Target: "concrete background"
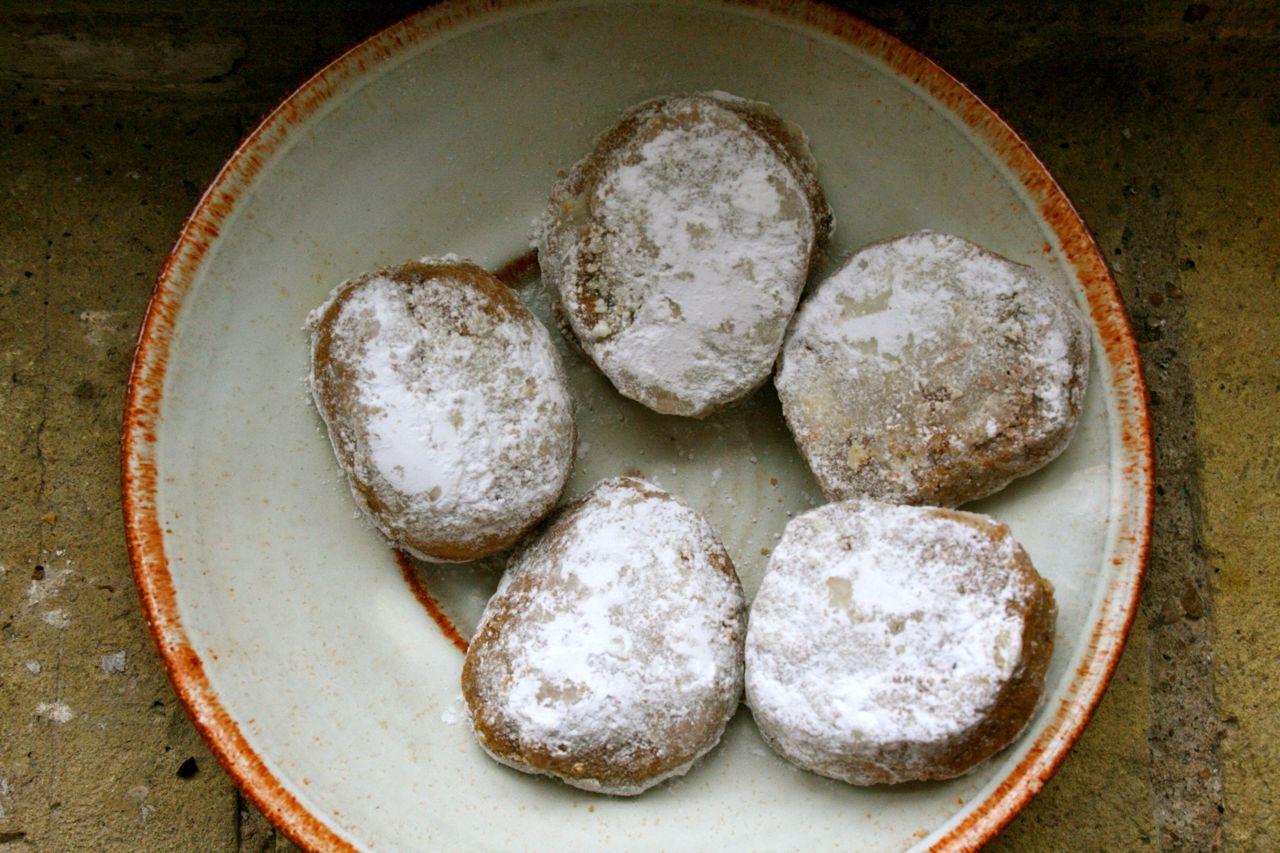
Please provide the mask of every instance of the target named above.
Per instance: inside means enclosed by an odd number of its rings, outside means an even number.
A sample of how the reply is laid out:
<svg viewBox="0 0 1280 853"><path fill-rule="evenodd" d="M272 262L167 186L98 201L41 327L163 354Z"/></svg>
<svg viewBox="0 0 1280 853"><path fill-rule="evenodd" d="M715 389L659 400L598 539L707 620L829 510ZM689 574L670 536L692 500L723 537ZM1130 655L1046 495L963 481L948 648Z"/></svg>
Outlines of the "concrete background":
<svg viewBox="0 0 1280 853"><path fill-rule="evenodd" d="M1140 339L1152 393L1159 466L1156 530L1142 609L1113 683L1085 735L1060 771L993 847L1013 850L1280 849L1278 661L1280 650L1280 430L1280 11L1271 2L1046 4L901 2L849 3L856 11L934 57L1000 111L1049 165L1097 235L1112 265ZM252 2L107 1L0 3L0 455L6 462L0 482L0 850L275 850L287 846L242 799L200 743L162 673L134 595L119 513L116 440L132 342L156 272L185 215L234 144L273 103L339 50L419 4L397 2L370 9L279 0Z"/></svg>

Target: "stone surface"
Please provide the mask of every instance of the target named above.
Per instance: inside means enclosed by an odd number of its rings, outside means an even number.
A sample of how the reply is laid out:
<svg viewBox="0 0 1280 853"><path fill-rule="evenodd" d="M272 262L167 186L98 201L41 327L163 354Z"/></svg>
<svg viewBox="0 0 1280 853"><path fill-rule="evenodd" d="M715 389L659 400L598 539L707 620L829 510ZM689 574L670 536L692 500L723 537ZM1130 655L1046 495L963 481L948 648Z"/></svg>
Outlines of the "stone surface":
<svg viewBox="0 0 1280 853"><path fill-rule="evenodd" d="M856 11L934 57L1002 113L1056 174L1107 252L1139 336L1152 391L1160 470L1155 539L1142 608L1114 680L1086 733L1055 777L992 847L1017 850L1274 849L1280 842L1280 811L1272 783L1280 769L1280 716L1273 701L1280 657L1280 535L1280 237L1280 15L1267 3L931 3L899 1L849 3ZM0 5L0 374L0 451L6 459L0 501L0 849L284 850L289 847L237 793L202 745L168 685L137 608L119 520L117 436L129 352L155 273L184 216L235 142L280 96L342 48L417 5L398 1L371 12L285 0L43 2Z"/></svg>
<svg viewBox="0 0 1280 853"><path fill-rule="evenodd" d="M0 550L0 629L4 635L0 664L0 833L25 833L25 841L44 849L230 848L235 815L234 790L203 747L163 674L142 621L120 526L117 448L122 389L138 321L170 232L193 196L181 183L188 174L201 181L217 163L216 149L234 141L229 129L206 131L190 107L141 110L70 97L29 95L6 82L0 130L0 220L18 227L0 230L0 347L4 351L3 396L0 438L8 459ZM155 157L149 141L164 136L186 139L187 156ZM177 771L190 758L197 770L184 779Z"/></svg>
<svg viewBox="0 0 1280 853"><path fill-rule="evenodd" d="M1230 849L1274 850L1280 847L1280 793L1274 784L1280 773L1280 713L1275 702L1280 680L1280 595L1276 594L1280 570L1280 326L1280 217L1276 204L1280 188L1280 63L1273 51L1269 67L1258 67L1243 85L1217 74L1205 81L1234 137L1229 144L1215 144L1204 135L1189 141L1188 158L1194 165L1187 176L1182 248L1185 259L1179 281L1189 306L1195 424L1203 461L1203 552L1211 570L1211 599L1198 592L1181 600L1186 619L1214 619L1217 715L1221 733L1225 841ZM1269 105L1241 95L1240 85L1272 93Z"/></svg>

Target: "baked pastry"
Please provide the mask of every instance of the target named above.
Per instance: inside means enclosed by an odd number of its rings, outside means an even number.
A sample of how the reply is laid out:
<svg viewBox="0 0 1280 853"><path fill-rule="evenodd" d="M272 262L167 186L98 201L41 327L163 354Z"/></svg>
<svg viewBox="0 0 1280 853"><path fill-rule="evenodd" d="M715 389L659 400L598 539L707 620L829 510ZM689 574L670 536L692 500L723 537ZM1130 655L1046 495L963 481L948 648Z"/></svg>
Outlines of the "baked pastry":
<svg viewBox="0 0 1280 853"><path fill-rule="evenodd" d="M681 775L717 743L741 699L744 601L736 570L705 518L648 482L628 476L606 480L559 512L546 528L514 554L496 592L488 604L466 656L461 682L468 714L479 743L497 761L522 771L554 776L580 789L618 795L634 795L670 777Z"/></svg>
<svg viewBox="0 0 1280 853"><path fill-rule="evenodd" d="M765 104L715 92L656 98L633 107L596 140L593 151L556 185L536 233L540 267L562 319L583 350L623 394L661 413L701 417L752 392L768 377L816 253L832 228L832 215L821 193L806 136Z"/></svg>
<svg viewBox="0 0 1280 853"><path fill-rule="evenodd" d="M751 611L746 650L746 699L765 740L785 759L819 774L859 785L953 778L964 773L1016 739L1038 704L1052 648L1056 609L1050 584L1041 578L1007 528L986 517L952 510L851 501L821 506L791 520L772 556Z"/></svg>
<svg viewBox="0 0 1280 853"><path fill-rule="evenodd" d="M866 497L897 503L954 506L989 495L1049 462L1068 446L1086 391L1090 342L1084 319L1069 295L1037 271L995 255L964 239L927 230L863 248L819 285L798 311L780 357L775 383L787 421L806 460L829 500Z"/></svg>
<svg viewBox="0 0 1280 853"><path fill-rule="evenodd" d="M425 259L343 282L311 316L311 392L358 505L387 537L422 559L447 562L475 559L507 547L554 508L572 466L575 436L571 398L550 335L512 291L475 264L451 258Z"/></svg>

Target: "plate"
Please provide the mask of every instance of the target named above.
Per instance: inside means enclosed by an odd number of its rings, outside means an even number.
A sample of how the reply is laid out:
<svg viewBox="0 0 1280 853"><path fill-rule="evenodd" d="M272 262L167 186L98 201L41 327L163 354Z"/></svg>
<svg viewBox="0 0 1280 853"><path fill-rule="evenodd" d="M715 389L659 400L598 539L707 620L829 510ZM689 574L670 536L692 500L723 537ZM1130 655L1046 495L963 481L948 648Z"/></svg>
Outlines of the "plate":
<svg viewBox="0 0 1280 853"><path fill-rule="evenodd" d="M1109 272L1082 222L1036 157L990 109L930 61L865 23L818 4L696 2L461 2L435 6L374 36L331 64L283 103L238 148L198 204L161 272L136 351L122 438L126 526L141 600L170 677L203 737L248 796L295 841L315 849L778 849L973 847L995 834L1051 775L1083 728L1110 677L1135 608L1148 537L1152 481L1150 430L1136 348ZM460 649L497 577L493 566L425 568L403 563L357 515L306 393L305 315L340 279L379 266L453 251L496 269L526 254L530 227L556 177L624 107L653 95L710 88L768 102L808 132L837 221L832 259L873 241L926 227L956 233L1042 270L1073 292L1092 317L1094 352L1090 389L1075 440L1059 460L975 507L1007 523L1057 590L1060 614L1045 703L1016 745L954 782L858 789L795 770L767 750L744 709L715 751L686 777L631 800L599 797L498 766L475 746L460 709ZM580 454L566 495L580 493L601 477L638 469L706 513L725 539L750 596L786 519L820 500L766 388L743 407L701 423L659 416L620 398L588 364L564 351L579 412ZM545 318L541 288L533 281L520 290ZM536 272L519 262L507 270L514 281Z"/></svg>

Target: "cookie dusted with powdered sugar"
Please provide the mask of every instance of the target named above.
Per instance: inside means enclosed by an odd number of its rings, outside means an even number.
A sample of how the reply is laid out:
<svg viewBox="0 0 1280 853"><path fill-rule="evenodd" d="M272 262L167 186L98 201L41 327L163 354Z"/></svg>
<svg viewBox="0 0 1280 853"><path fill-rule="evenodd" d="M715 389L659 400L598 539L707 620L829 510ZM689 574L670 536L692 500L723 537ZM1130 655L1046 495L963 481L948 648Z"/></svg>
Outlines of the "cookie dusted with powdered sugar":
<svg viewBox="0 0 1280 853"><path fill-rule="evenodd" d="M556 185L535 236L544 280L556 301L563 325L621 393L661 413L701 417L750 393L768 378L816 253L832 228L832 215L822 195L806 136L764 104L718 92L660 97L635 106L597 140L593 151Z"/></svg>
<svg viewBox="0 0 1280 853"><path fill-rule="evenodd" d="M474 263L448 258L428 259L358 277L340 285L307 320L311 335L311 391L357 503L383 534L423 559L438 561L470 560L506 548L555 506L572 466L575 436L572 407L563 372L548 332L508 288Z"/></svg>
<svg viewBox="0 0 1280 853"><path fill-rule="evenodd" d="M1014 740L1024 729L1039 700L1052 649L1056 609L1050 584L1041 578L1006 527L982 516L950 510L850 501L810 510L789 523L769 562L751 611L746 650L746 698L765 740L788 761L822 775L860 785L952 778L964 773Z"/></svg>
<svg viewBox="0 0 1280 853"><path fill-rule="evenodd" d="M866 497L900 503L954 506L989 495L1049 462L1068 446L1086 391L1090 344L1085 320L1068 294L1033 268L1014 263L958 237L924 231L862 249L816 288L797 313L780 358L775 383L786 419L801 450L829 500Z"/></svg>
<svg viewBox="0 0 1280 853"><path fill-rule="evenodd" d="M543 531L515 552L495 594L488 604L466 657L461 683L470 719L479 743L495 760L524 772L546 774L583 789L617 795L634 795L670 777L681 775L717 743L741 699L743 669L744 599L733 564L706 519L654 485L633 477L608 479L562 510Z"/></svg>

